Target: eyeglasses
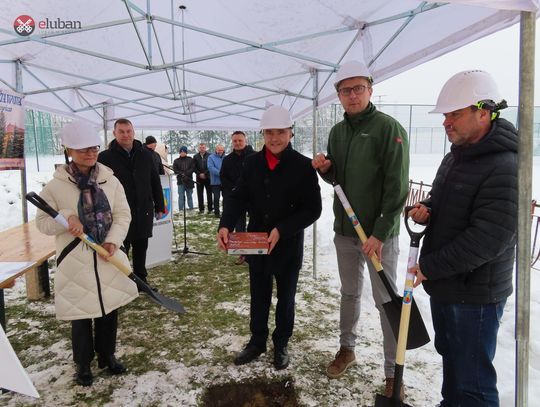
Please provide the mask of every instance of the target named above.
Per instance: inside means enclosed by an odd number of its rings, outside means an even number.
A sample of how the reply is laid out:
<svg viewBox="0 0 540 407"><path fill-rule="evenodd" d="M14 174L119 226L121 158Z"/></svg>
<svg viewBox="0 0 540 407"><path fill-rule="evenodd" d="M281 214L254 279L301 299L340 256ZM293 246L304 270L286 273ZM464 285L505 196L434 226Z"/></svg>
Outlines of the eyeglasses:
<svg viewBox="0 0 540 407"><path fill-rule="evenodd" d="M91 146L93 147L89 147L81 149L74 149L76 152L81 153L87 153L89 152L96 153L100 150L100 146Z"/></svg>
<svg viewBox="0 0 540 407"><path fill-rule="evenodd" d="M338 93L342 96L350 96L351 92L354 92L355 95L359 95L363 94L366 90L368 86L362 85L357 85L353 87L349 87L339 88Z"/></svg>

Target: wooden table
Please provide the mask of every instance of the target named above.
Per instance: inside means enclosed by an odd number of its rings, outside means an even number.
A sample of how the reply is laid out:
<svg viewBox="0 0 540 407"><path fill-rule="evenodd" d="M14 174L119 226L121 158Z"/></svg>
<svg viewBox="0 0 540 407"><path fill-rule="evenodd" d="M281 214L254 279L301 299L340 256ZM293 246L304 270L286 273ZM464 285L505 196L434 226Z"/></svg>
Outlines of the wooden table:
<svg viewBox="0 0 540 407"><path fill-rule="evenodd" d="M0 232L0 322L5 328L5 321L3 289L10 286L16 278L24 274L26 278L27 299L35 300L50 295L47 260L55 254L55 237L44 235L36 229L35 221L32 221Z"/></svg>

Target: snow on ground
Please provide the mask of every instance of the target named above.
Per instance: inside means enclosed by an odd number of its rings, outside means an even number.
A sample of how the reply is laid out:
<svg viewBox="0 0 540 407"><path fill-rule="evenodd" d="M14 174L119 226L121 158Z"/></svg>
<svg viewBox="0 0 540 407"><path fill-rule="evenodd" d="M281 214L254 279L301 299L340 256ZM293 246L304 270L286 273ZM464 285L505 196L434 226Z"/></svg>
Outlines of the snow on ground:
<svg viewBox="0 0 540 407"><path fill-rule="evenodd" d="M193 377L194 371L188 372L186 366L173 366L167 374L151 371L142 376L128 375L123 379L127 384L115 394L115 399L122 399L122 392L141 392L140 401L144 404L144 393L159 387L168 398L162 402L169 405L191 405L198 395L179 392L178 383L182 383L186 377ZM507 302L498 338L498 347L495 362L499 378L498 385L501 397L501 406L514 406L515 356L515 342L514 338L515 318L515 295L511 295ZM323 214L317 223L316 272L318 276L328 277L330 289L339 292L339 281L334 247L332 241L332 188L321 181L323 197ZM540 271L533 270L531 277L531 299L529 399L532 403L540 398L540 299L537 294L540 289ZM21 210L20 171L2 171L0 177L0 231L22 223ZM407 352L406 364L420 364L422 373L432 385L431 392L437 394L441 384L440 357L436 354L432 342L419 350ZM367 338L366 343L380 343L380 330L370 328L378 325L377 314L372 311L374 306L370 296L371 288L368 279L365 285L362 306L361 326L365 326L360 335ZM40 172L37 171L35 162L31 160L27 163L27 190L39 192L44 184L51 178L53 171L53 163L62 163L62 157L50 158L41 157L40 162ZM442 155L413 155L411 159L410 179L431 183L441 160ZM43 371L31 373L34 382L43 382L46 377L54 377L60 380L72 380L71 373L65 373L71 369L70 355L65 354L66 365L52 366ZM403 286L409 243L408 235L403 227L400 239L401 253L399 263L398 288ZM415 298L430 332L432 327L429 309L429 299L422 288L415 290ZM535 157L533 171L533 198L540 198L540 157ZM234 350L241 347L242 339L215 335L226 344L234 344ZM313 341L313 349L327 349L337 348L337 337L335 343ZM410 376L405 368L405 380L408 386L412 387L421 379L415 374ZM362 356L378 350L379 344L371 347L358 349L357 355L361 361ZM337 327L339 317L338 312L325 316L334 320ZM311 227L306 236L307 245L313 240ZM29 219L35 217L35 208L29 205ZM24 285L19 283L14 289L22 294ZM317 405L315 401L303 400L308 405ZM201 370L198 374L202 381L206 373ZM343 393L351 390L342 388L335 390ZM306 257L311 257L311 249L307 249ZM58 395L58 405L61 405L61 395ZM311 266L309 258L306 262Z"/></svg>

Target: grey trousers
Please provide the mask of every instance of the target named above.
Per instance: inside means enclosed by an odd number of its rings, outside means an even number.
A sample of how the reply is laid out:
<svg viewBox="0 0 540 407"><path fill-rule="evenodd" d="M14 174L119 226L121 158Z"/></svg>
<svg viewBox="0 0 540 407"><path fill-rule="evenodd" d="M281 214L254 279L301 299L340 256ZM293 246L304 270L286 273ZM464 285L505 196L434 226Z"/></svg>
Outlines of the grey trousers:
<svg viewBox="0 0 540 407"><path fill-rule="evenodd" d="M336 249L339 273L341 282L340 327L340 345L354 351L357 335L357 327L360 315L361 297L363 285L365 264L367 263L374 301L379 312L383 336L384 358L384 369L386 378L394 378L394 373L396 350L396 341L385 313L382 304L390 301L390 297L371 261L365 257L361 250L361 240L357 237L348 237L335 234L334 241ZM395 292L397 293L396 282L396 271L399 252L399 236L387 240L383 245L382 254L382 263L384 271Z"/></svg>

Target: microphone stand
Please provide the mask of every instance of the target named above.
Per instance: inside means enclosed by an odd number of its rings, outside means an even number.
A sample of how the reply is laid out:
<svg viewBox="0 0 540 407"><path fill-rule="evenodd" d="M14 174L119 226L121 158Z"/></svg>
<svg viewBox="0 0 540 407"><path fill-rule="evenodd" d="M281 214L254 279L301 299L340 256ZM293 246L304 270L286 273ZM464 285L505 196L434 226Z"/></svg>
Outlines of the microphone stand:
<svg viewBox="0 0 540 407"><path fill-rule="evenodd" d="M195 251L191 251L187 245L187 239L186 212L186 203L188 202L185 202L183 210L183 224L184 230L183 228L184 234L184 247L182 251L184 255L189 253L193 254L202 255L209 255L209 253Z"/></svg>
<svg viewBox="0 0 540 407"><path fill-rule="evenodd" d="M187 202L184 202L183 211L183 227L184 243L184 247L182 251L182 255L190 254L205 255L209 255L209 253L195 251L191 251L187 245L187 226L186 219L187 221L186 208ZM167 165L163 164L168 169L172 170L175 175L183 175L176 172L175 172L173 168ZM176 241L176 233L175 235L175 243ZM197 183L199 182L195 181L193 182ZM173 222L173 228L174 226L174 220Z"/></svg>

